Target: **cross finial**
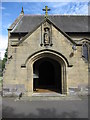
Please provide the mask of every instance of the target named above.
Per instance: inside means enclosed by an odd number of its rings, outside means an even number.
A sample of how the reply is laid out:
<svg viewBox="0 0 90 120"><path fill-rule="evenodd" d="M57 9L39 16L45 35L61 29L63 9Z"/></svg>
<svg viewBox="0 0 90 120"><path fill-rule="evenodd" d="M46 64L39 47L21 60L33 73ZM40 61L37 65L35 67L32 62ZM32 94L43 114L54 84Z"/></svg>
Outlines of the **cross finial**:
<svg viewBox="0 0 90 120"><path fill-rule="evenodd" d="M49 6L45 6L45 8L41 10L45 11L45 17L49 16L48 15L48 11L49 11L51 10L47 7Z"/></svg>
<svg viewBox="0 0 90 120"><path fill-rule="evenodd" d="M22 5L22 9L21 14L24 14L23 7Z"/></svg>

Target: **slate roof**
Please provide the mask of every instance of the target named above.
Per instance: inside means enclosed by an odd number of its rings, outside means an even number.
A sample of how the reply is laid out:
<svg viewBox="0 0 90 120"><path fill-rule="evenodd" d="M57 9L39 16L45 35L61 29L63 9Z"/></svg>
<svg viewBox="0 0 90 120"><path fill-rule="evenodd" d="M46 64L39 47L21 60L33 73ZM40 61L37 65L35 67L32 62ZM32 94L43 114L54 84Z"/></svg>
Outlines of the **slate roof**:
<svg viewBox="0 0 90 120"><path fill-rule="evenodd" d="M73 15L49 15L48 18L53 24L54 22L54 26L55 25L60 29L65 32L81 32L79 33L84 32L90 32L88 28L88 20L90 17L90 16L86 16L80 15L81 16L77 15L79 16ZM21 17L18 17L16 21L8 28L13 30L10 32L15 33L19 33L17 32L25 33L30 32L34 29L41 23L43 22L45 18L44 17L43 15L25 15Z"/></svg>

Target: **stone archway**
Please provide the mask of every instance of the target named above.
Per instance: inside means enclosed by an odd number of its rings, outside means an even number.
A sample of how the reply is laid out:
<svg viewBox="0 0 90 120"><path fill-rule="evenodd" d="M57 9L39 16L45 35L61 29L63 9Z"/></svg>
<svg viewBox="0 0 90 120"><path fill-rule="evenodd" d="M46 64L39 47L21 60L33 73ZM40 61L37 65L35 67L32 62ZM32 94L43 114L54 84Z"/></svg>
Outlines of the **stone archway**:
<svg viewBox="0 0 90 120"><path fill-rule="evenodd" d="M52 51L48 51L47 50L39 52L38 52L35 54L34 54L28 58L25 64L26 64L27 70L27 91L31 93L32 95L34 87L33 83L34 79L34 74L35 76L33 69L34 64L36 63L41 59L46 59L44 58L52 59L52 61L56 61L56 63L58 63L61 67L61 90L60 90L62 94L67 94L67 74L66 70L69 65L69 63L66 58L61 55L56 53Z"/></svg>
<svg viewBox="0 0 90 120"><path fill-rule="evenodd" d="M36 92L55 92L62 93L62 80L61 67L60 63L59 63L55 60L52 59L48 57L44 57L36 61L33 65L33 75L34 73L33 80L33 91Z"/></svg>

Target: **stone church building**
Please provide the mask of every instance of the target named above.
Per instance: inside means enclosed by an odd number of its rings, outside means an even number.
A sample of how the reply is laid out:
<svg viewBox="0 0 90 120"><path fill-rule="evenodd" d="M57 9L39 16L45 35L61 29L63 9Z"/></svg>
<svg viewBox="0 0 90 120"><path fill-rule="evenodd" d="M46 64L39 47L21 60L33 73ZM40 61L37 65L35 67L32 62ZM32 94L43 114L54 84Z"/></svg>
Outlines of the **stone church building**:
<svg viewBox="0 0 90 120"><path fill-rule="evenodd" d="M25 15L23 9L22 10L19 16L11 25L8 29L8 58L3 76L3 88L4 94L7 93L7 94L12 92L17 94L19 92L23 92L28 96L32 96L34 92L35 93L39 93L43 92L44 93L51 92L63 94L70 94L70 90L75 89L81 89L82 86L87 88L88 84L89 75L90 49L90 35L88 27L88 20L89 16L83 15L47 15L47 9L45 15Z"/></svg>

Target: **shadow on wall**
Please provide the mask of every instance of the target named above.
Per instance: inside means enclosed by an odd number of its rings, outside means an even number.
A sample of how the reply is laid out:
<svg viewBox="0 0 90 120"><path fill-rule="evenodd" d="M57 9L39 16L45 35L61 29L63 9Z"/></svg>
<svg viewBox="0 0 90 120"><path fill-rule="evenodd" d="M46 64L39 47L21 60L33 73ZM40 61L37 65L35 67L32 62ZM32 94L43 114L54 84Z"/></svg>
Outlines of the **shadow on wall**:
<svg viewBox="0 0 90 120"><path fill-rule="evenodd" d="M6 106L8 107L3 107L2 117L3 119L6 118L78 118L78 113L75 111L70 112L72 113L64 112L61 114L60 115L55 112L57 111L53 108L54 109L41 109L39 108L37 109L38 113L37 115L33 113L34 114L30 113L27 115L23 114L25 113L17 114L16 114L14 109L10 107Z"/></svg>

